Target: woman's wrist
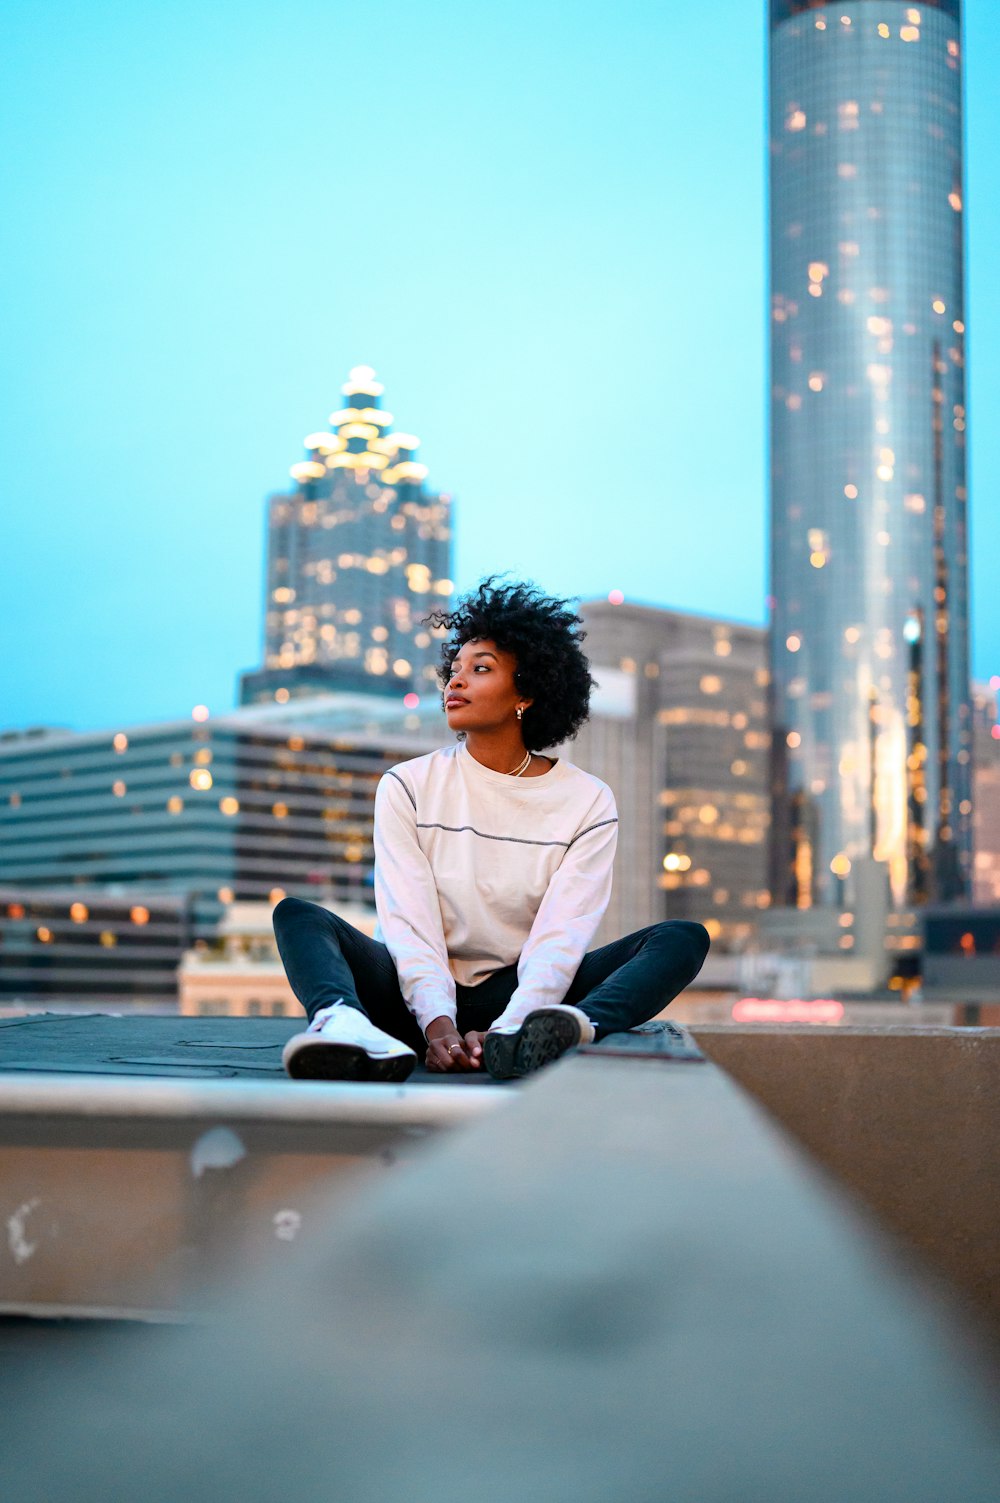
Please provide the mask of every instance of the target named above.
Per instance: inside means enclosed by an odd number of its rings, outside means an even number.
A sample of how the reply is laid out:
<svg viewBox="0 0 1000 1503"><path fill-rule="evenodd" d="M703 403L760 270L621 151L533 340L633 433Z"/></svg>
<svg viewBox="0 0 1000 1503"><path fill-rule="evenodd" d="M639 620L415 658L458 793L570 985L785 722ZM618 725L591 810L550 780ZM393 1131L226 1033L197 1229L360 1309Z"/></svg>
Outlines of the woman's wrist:
<svg viewBox="0 0 1000 1503"><path fill-rule="evenodd" d="M424 1036L429 1042L458 1032L455 1020L448 1015L439 1015L431 1020L424 1029Z"/></svg>

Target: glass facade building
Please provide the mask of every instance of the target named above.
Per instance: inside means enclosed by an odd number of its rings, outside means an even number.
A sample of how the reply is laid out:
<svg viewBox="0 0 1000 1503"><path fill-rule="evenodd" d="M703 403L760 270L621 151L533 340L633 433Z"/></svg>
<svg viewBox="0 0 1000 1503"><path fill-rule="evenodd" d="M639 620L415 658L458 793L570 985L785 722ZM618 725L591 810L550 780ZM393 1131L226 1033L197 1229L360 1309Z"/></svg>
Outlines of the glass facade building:
<svg viewBox="0 0 1000 1503"><path fill-rule="evenodd" d="M437 643L422 621L431 610L447 606L452 590L451 499L425 490L426 466L416 460L417 437L391 430L394 419L381 405L382 387L369 367L356 367L342 389L344 404L330 416L330 428L306 436L307 457L290 468L296 489L269 497L263 668L241 676L241 703L279 702L325 690L365 691L397 696L435 692Z"/></svg>
<svg viewBox="0 0 1000 1503"><path fill-rule="evenodd" d="M706 925L716 953L740 951L752 942L761 911L770 905L766 873L768 747L766 641L761 627L641 605L597 600L582 603L586 650L597 685L589 720L566 749L568 758L606 781L615 793L619 814L619 843L612 897L599 934L600 944L663 919L692 919Z"/></svg>
<svg viewBox="0 0 1000 1503"><path fill-rule="evenodd" d="M372 905L374 791L385 768L429 749L440 739L439 728L402 713L387 699L345 697L343 728L280 721L246 709L214 720L146 725L115 733L19 735L0 738L0 1002L43 996L82 1000L170 1001L176 999L176 968L184 948L214 940L221 917L235 901L275 902L286 893L340 905Z"/></svg>
<svg viewBox="0 0 1000 1503"><path fill-rule="evenodd" d="M770 11L771 648L773 753L770 882L779 906L855 908L879 870L895 910L967 895L972 874L971 725L968 662L966 433L961 30L959 0L909 6L894 0L846 0L838 5L772 0Z"/></svg>

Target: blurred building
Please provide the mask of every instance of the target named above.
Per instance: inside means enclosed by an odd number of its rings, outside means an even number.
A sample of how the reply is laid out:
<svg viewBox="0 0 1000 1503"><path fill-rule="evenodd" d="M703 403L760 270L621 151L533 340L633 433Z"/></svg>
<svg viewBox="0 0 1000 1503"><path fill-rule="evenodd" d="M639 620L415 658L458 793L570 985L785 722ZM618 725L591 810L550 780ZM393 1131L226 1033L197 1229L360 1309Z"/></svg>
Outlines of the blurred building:
<svg viewBox="0 0 1000 1503"><path fill-rule="evenodd" d="M835 8L809 0L770 0L771 520L773 802L770 883L776 906L851 914L872 901L895 913L969 895L972 875L972 735L968 674L967 526L962 85L959 0L909 6L892 0L850 0ZM854 944L849 921L837 944Z"/></svg>
<svg viewBox="0 0 1000 1503"><path fill-rule="evenodd" d="M24 999L175 1001L177 964L184 950L216 939L220 919L233 901L276 902L286 892L337 905L372 907L373 805L376 784L386 767L431 748L440 741L440 715L431 726L383 698L344 695L320 702L328 722L324 728L309 722L306 700L299 723L245 709L219 719L140 726L116 733L24 735L0 737L0 1003Z"/></svg>
<svg viewBox="0 0 1000 1503"><path fill-rule="evenodd" d="M243 704L280 702L319 691L351 690L394 695L434 692L437 643L422 621L433 608L446 608L452 591L450 498L424 490L427 467L416 460L417 437L392 430L393 416L381 406L382 387L369 367L356 367L343 387L344 404L330 415L330 429L310 434L304 441L308 457L291 468L295 489L269 497L263 667L241 676L240 697Z"/></svg>
<svg viewBox="0 0 1000 1503"><path fill-rule="evenodd" d="M177 974L180 1013L191 1015L275 1016L302 1016L302 1009L290 987L279 956L272 926L272 904L257 902L236 902L226 907L213 940L199 939L182 957ZM363 933L374 934L376 916L373 908L362 904L336 903L337 914Z"/></svg>
<svg viewBox="0 0 1000 1503"><path fill-rule="evenodd" d="M589 722L565 749L570 759L610 784L619 806L620 828L614 892L600 934L601 943L665 918L693 919L707 925L717 953L741 949L752 939L759 910L769 903L766 879L767 773L766 646L763 628L646 606L599 600L581 606L587 634L585 648L597 686Z"/></svg>
<svg viewBox="0 0 1000 1503"><path fill-rule="evenodd" d="M1000 678L993 678L989 684L973 684L974 768L973 799L974 854L973 899L976 904L1000 906L1000 725L998 721L998 694Z"/></svg>

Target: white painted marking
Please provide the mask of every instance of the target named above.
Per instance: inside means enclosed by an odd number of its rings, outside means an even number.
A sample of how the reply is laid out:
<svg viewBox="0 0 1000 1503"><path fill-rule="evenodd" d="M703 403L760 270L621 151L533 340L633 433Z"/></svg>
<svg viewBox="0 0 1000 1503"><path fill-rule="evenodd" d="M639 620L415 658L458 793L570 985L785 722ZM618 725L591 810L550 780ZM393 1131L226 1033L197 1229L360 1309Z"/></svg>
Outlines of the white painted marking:
<svg viewBox="0 0 1000 1503"><path fill-rule="evenodd" d="M301 1228L302 1220L301 1214L292 1209L281 1209L273 1217L276 1237L282 1240L293 1241Z"/></svg>
<svg viewBox="0 0 1000 1503"><path fill-rule="evenodd" d="M198 1179L209 1169L229 1169L246 1157L246 1150L239 1136L227 1127L215 1127L202 1134L193 1147L190 1158L192 1172Z"/></svg>
<svg viewBox="0 0 1000 1503"><path fill-rule="evenodd" d="M16 1212L7 1219L8 1244L12 1255L18 1265L28 1260L37 1249L38 1243L28 1241L25 1235L26 1222L30 1215L41 1203L37 1197L19 1206Z"/></svg>

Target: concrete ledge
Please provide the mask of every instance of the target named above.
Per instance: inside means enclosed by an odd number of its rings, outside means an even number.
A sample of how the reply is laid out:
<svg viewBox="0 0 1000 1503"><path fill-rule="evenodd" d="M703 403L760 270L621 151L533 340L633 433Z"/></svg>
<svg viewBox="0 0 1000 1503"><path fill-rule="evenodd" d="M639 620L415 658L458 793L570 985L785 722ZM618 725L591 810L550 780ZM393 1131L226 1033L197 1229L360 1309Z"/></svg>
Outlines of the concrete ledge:
<svg viewBox="0 0 1000 1503"><path fill-rule="evenodd" d="M977 1320L986 1322L1000 1344L1000 1093L1000 1029L940 1028L935 1029L766 1026L739 1029L695 1024L691 1029L704 1052L750 1092L827 1171L865 1203L965 1299Z"/></svg>
<svg viewBox="0 0 1000 1503"><path fill-rule="evenodd" d="M274 1249L279 1256L236 1288L230 1263L224 1301L210 1328L151 1333L139 1346L91 1339L77 1353L23 1361L4 1410L11 1437L4 1455L9 1494L23 1501L72 1495L75 1503L140 1496L148 1503L203 1496L219 1503L292 1503L324 1495L370 1503L403 1496L417 1503L651 1503L895 1503L995 1503L1000 1447L975 1346L872 1226L741 1089L712 1063L696 1066L592 1055L569 1059L524 1086L509 1110L436 1139L417 1156L314 1216L315 1235Z"/></svg>
<svg viewBox="0 0 1000 1503"><path fill-rule="evenodd" d="M51 1120L71 1117L127 1120L135 1134L145 1119L272 1123L367 1124L438 1127L450 1126L486 1115L510 1101L514 1092L503 1090L457 1090L449 1085L392 1086L355 1083L288 1082L213 1080L209 1082L132 1077L76 1076L70 1079L39 1072L3 1075L0 1142L6 1122L15 1117Z"/></svg>

